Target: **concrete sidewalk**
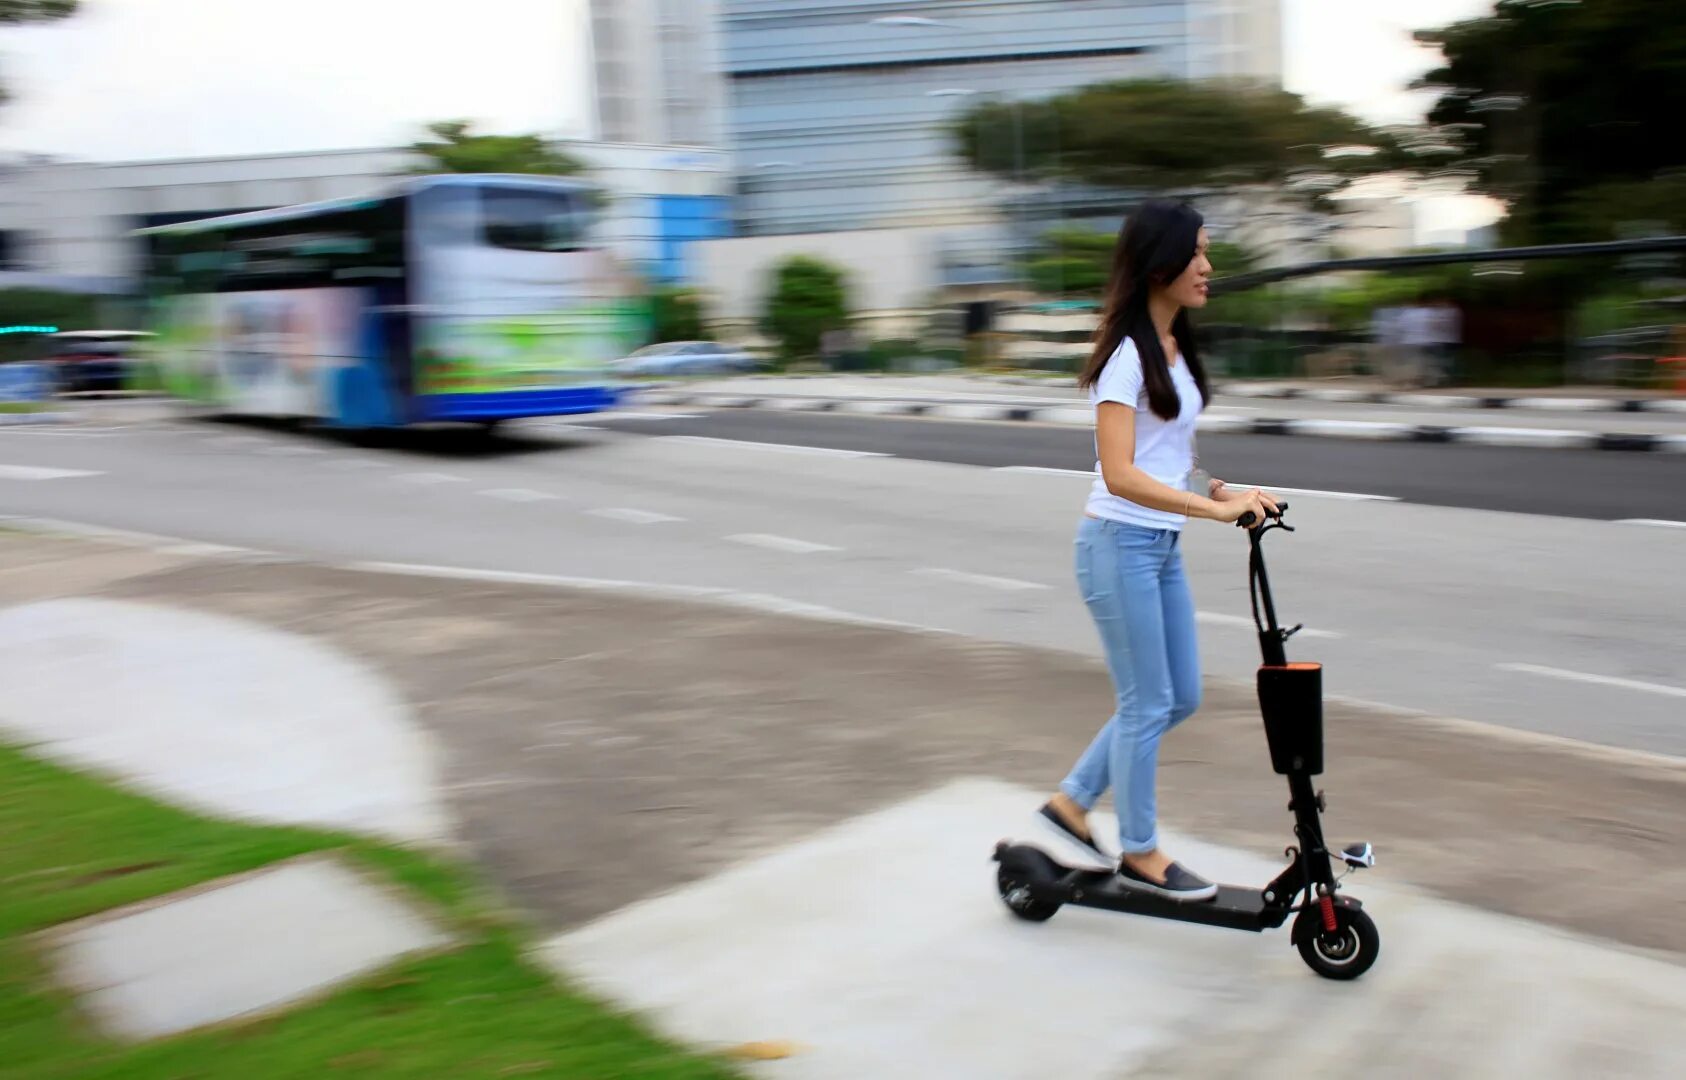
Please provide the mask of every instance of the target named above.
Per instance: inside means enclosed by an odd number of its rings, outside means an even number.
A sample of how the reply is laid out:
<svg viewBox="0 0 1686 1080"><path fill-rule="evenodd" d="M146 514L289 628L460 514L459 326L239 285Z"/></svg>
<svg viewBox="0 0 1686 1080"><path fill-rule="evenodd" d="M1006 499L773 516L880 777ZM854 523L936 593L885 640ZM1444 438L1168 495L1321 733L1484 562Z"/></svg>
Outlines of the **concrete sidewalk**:
<svg viewBox="0 0 1686 1080"><path fill-rule="evenodd" d="M1385 394L1372 390L1228 382L1219 385L1212 408L1200 418L1202 431L1484 445L1686 453L1686 399L1646 399L1546 396L1487 398L1466 394ZM630 399L644 404L714 408L748 408L1080 425L1093 424L1086 398L1064 379L1009 385L980 376L839 376L749 377L635 387Z"/></svg>
<svg viewBox="0 0 1686 1080"><path fill-rule="evenodd" d="M847 1027L851 1050L823 1042L787 1064L789 1076L848 1075L863 1060L878 1062L877 1076L946 1060L950 1075L1024 1075L1013 1071L965 1073L965 1053L1065 1039L1061 960L1089 956L1071 984L1100 994L1134 963L1163 973L1161 1020L1128 1048L1101 1041L1073 1076L1138 1070L1178 1049L1203 1054L1201 1075L1239 1075L1210 1040L1254 1029L1260 1039L1283 1019L1282 1000L1326 1011L1330 1025L1409 1038L1391 1045L1388 1068L1458 1049L1465 1066L1452 1075L1504 1075L1483 1057L1486 1036L1466 1021L1493 1010L1494 978L1460 980L1457 963L1490 972L1552 971L1551 979L1528 977L1530 1012L1502 1022L1539 1030L1524 1050L1559 1074L1626 1045L1633 1075L1668 1075L1650 1063L1679 1048L1658 1016L1686 1009L1686 928L1675 915L1686 871L1673 856L1675 834L1686 815L1686 763L1328 702L1329 773L1322 778L1332 839L1371 839L1382 863L1347 884L1372 903L1387 951L1351 994L1305 973L1283 933L1254 937L1080 916L1038 946L1007 945L1021 931L995 909L986 844L954 828L926 800L957 789L985 793L977 826L993 831L1020 801L1027 816L1110 709L1111 691L1100 664L1075 655L611 591L410 576L284 562L247 563L0 532L0 611L73 598L243 621L332 650L384 680L439 748L439 791L462 848L543 931L564 934L555 955L585 958L695 918L693 900L674 913L658 899L696 887L725 905L702 938L688 937L701 969L740 973L716 987L721 1003L745 994L813 1000L797 992L788 968L770 966L768 946L785 943L777 965L834 954L825 941L875 943L859 963L832 963L815 985ZM1182 839L1179 850L1216 872L1275 862L1290 836L1281 778L1270 774L1248 671L1210 680L1202 712L1168 739L1161 759L1160 813ZM814 860L810 840L885 850L879 832L933 825L921 844L937 847L976 879L925 879L919 863ZM955 1042L944 1059L930 1008L962 1003L920 989L949 985L928 965L987 978L991 959L1002 991L965 1026L971 1048ZM811 912L762 925L746 917L739 887L767 866L805 867ZM183 650L180 670L127 668L109 681L112 724L135 738L159 723L142 710L123 711L137 680L203 680L198 649ZM978 894L956 925L981 935L931 937L915 909L941 913L945 888ZM650 952L648 992L682 986L672 968L685 957ZM616 993L672 1030L690 1030L662 1007ZM1138 1008L1113 996L1094 997L1105 1015ZM844 898L865 893L890 906L851 910ZM1609 1009L1615 985L1632 1009Z"/></svg>

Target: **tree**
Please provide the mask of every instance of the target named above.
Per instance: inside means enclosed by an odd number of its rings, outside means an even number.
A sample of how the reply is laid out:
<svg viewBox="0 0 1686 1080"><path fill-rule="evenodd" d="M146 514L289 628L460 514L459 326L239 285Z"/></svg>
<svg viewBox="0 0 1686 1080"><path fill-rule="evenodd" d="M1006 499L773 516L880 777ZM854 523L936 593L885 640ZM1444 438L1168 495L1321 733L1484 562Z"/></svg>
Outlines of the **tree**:
<svg viewBox="0 0 1686 1080"><path fill-rule="evenodd" d="M455 173L504 173L570 176L586 171L584 164L570 155L554 148L538 135L486 135L473 133L471 121L438 121L426 127L433 138L411 144L410 150L423 160L408 170L411 174Z"/></svg>
<svg viewBox="0 0 1686 1080"><path fill-rule="evenodd" d="M776 266L761 325L763 331L779 342L780 355L787 360L815 356L819 351L822 337L827 331L844 328L850 319L845 275L841 269L814 257L795 255Z"/></svg>
<svg viewBox="0 0 1686 1080"><path fill-rule="evenodd" d="M1032 258L1027 267L1032 285L1038 292L1052 295L1097 297L1103 292L1110 275L1116 239L1115 233L1072 228L1050 230L1043 238L1045 247ZM1256 268L1258 261L1255 255L1243 247L1233 243L1212 242L1207 255L1220 275L1242 274Z"/></svg>
<svg viewBox="0 0 1686 1080"><path fill-rule="evenodd" d="M63 19L75 13L79 5L79 0L0 0L0 27L52 21ZM7 93L0 87L0 101L6 100Z"/></svg>
<svg viewBox="0 0 1686 1080"><path fill-rule="evenodd" d="M702 300L700 293L693 289L680 286L660 286L650 291L650 301L652 319L651 338L652 342L701 340L705 335Z"/></svg>
<svg viewBox="0 0 1686 1080"><path fill-rule="evenodd" d="M1413 131L1375 129L1337 109L1311 107L1295 94L1236 83L1148 79L1097 84L1038 101L981 103L959 117L954 129L961 154L973 168L1008 179L1016 178L1021 164L1029 177L1056 177L1105 188L1150 192L1198 194L1266 187L1286 190L1303 201L1326 209L1328 197L1361 177L1403 168L1418 169L1435 146ZM1023 131L1015 141L1015 108Z"/></svg>
<svg viewBox="0 0 1686 1080"><path fill-rule="evenodd" d="M1670 133L1686 109L1686 5L1676 0L1501 0L1490 16L1416 33L1417 41L1439 48L1445 61L1416 84L1440 92L1428 120L1457 136L1460 164L1478 190L1505 203L1510 213L1501 229L1510 243L1615 239L1634 232L1686 229L1686 146Z"/></svg>

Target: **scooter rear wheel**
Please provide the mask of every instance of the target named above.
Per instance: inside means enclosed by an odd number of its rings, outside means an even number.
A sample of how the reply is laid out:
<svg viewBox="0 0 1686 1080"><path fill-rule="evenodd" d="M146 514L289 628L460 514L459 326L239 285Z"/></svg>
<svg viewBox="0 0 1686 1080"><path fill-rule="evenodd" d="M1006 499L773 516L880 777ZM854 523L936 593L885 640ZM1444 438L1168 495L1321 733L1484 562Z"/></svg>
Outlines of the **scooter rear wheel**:
<svg viewBox="0 0 1686 1080"><path fill-rule="evenodd" d="M1031 875L1020 870L1003 866L997 872L998 893L1010 912L1019 918L1030 922L1046 922L1062 907L1060 903L1036 899L1031 890Z"/></svg>
<svg viewBox="0 0 1686 1080"><path fill-rule="evenodd" d="M1374 964L1379 952L1379 933L1373 921L1361 908L1336 907L1336 931L1325 931L1320 907L1315 904L1299 911L1292 929L1292 936L1305 963L1320 976L1335 980L1352 980L1362 975Z"/></svg>

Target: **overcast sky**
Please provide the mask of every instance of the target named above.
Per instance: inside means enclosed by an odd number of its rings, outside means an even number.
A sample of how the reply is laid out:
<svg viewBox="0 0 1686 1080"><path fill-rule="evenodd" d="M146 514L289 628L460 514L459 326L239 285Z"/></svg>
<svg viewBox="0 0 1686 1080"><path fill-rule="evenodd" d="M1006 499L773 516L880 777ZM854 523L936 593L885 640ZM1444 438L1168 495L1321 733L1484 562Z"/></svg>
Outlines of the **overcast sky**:
<svg viewBox="0 0 1686 1080"><path fill-rule="evenodd" d="M475 116L494 129L587 135L589 79L584 67L585 0L84 0L83 12L68 22L0 32L0 73L16 97L0 113L0 149L48 152L95 159L138 159L388 145L408 140L419 123L450 116ZM1339 103L1375 120L1398 120L1420 115L1423 99L1400 88L1433 59L1409 42L1409 30L1481 12L1489 0L1285 0L1287 85L1315 100Z"/></svg>

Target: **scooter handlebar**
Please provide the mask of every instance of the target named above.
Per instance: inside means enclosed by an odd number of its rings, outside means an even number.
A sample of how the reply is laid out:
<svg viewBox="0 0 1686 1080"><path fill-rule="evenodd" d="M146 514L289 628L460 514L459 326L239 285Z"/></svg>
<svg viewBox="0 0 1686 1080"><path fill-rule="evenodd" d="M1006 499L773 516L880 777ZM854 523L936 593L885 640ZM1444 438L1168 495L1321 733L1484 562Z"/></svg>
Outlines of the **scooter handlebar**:
<svg viewBox="0 0 1686 1080"><path fill-rule="evenodd" d="M1258 517L1252 511L1248 511L1238 519L1237 524L1244 529L1253 529L1258 523ZM1285 501L1279 501L1275 512L1268 515L1279 520L1284 512L1288 509L1289 504Z"/></svg>

